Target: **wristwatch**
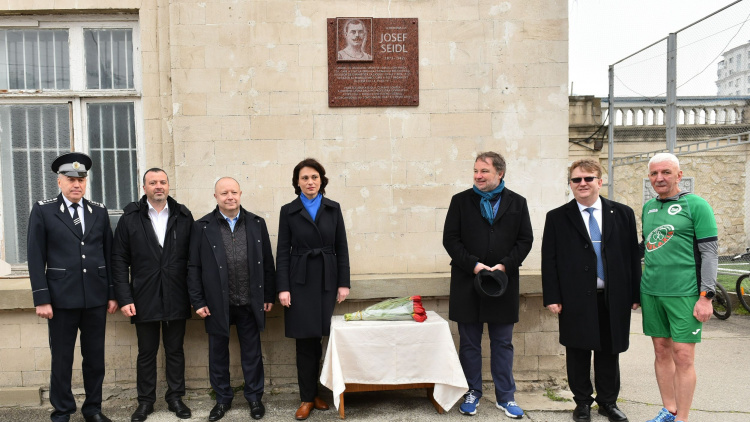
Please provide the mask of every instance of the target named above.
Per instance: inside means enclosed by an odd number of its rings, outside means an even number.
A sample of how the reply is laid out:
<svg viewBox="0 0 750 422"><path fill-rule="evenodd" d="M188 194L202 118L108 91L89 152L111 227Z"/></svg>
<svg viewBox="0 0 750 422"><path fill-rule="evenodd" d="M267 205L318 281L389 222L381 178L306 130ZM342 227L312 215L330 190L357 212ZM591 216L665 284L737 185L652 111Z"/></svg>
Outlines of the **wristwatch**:
<svg viewBox="0 0 750 422"><path fill-rule="evenodd" d="M715 295L715 291L702 291L701 293L700 291L700 296L705 297L708 299L713 300L713 299Z"/></svg>

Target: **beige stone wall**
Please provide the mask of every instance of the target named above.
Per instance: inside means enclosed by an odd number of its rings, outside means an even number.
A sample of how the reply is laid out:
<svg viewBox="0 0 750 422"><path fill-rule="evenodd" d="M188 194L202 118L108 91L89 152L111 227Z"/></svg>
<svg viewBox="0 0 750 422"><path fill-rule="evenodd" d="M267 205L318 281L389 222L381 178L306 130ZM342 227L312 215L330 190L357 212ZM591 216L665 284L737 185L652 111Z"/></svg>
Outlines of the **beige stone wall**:
<svg viewBox="0 0 750 422"><path fill-rule="evenodd" d="M169 171L173 195L199 216L214 208L213 183L219 176L233 176L243 185L243 205L266 218L274 244L280 207L294 198L290 181L293 166L304 157L317 157L326 167L329 179L328 196L341 203L347 228L353 274L374 277L403 274L416 278L404 290L409 294L421 294L422 278L449 272L449 259L442 246L442 228L451 195L471 187L473 159L478 151L493 150L504 154L508 162L507 186L528 198L536 243L523 268L532 273L539 271L541 234L545 213L565 201L564 174L568 159L567 38L567 3L559 0L347 1L311 0L307 1L49 0L10 0L0 3L1 11L34 13L129 12L139 15L142 71L143 149L146 167L159 166ZM339 16L414 17L419 19L420 107L328 108L327 99L326 18ZM46 385L48 361L45 327L24 304L25 310L0 312L0 332L19 339L0 344L0 386ZM561 378L563 362L556 338L556 321L543 314L537 287L532 296L522 298L522 316L515 332L517 379L532 382ZM136 351L134 330L119 314L110 318L107 341L107 383L133 381ZM270 383L294 382L293 347L284 337L279 309L269 315L269 330L262 336ZM200 321L191 320L186 341L190 386L207 387L205 335ZM430 304L445 316L448 281Z"/></svg>
<svg viewBox="0 0 750 422"><path fill-rule="evenodd" d="M747 212L746 175L745 169L748 163L747 147L734 147L711 152L683 155L679 156L683 177L694 177L695 193L707 200L714 210L719 236L719 255L733 255L743 252L749 245L745 216ZM631 206L638 217L640 234L640 215L643 204L643 180L647 178L647 162L615 167L616 199Z"/></svg>
<svg viewBox="0 0 750 422"><path fill-rule="evenodd" d="M39 319L32 310L0 311L0 382L0 387L48 387L50 373L50 355L46 320ZM521 307L524 317L516 327L513 339L515 350L514 375L521 389L540 386L546 383L559 383L565 375L563 350L557 341L557 320L541 306L541 296L522 297ZM266 329L261 335L266 383L269 389L296 384L295 347L294 340L285 338L282 307L276 307L268 316ZM107 317L106 364L105 385L130 385L136 382L137 340L134 326L119 313ZM186 366L186 386L191 389L210 388L208 380L208 340L202 319L195 316L187 324L184 347ZM230 353L232 357L230 369L233 385L240 385L243 379L238 357L240 353L234 326L231 330ZM424 301L425 307L448 319L448 299L429 298ZM336 314L360 310L378 301L376 300L362 301L347 301L337 307ZM82 385L80 348L76 347L73 375L73 385ZM163 348L159 350L157 361L157 373L160 383L165 381ZM491 380L489 356L483 362L484 380ZM457 348L458 346L457 324L449 322ZM489 340L485 332L482 344L483 350L489 350Z"/></svg>
<svg viewBox="0 0 750 422"><path fill-rule="evenodd" d="M294 198L290 182L292 166L305 157L316 157L326 166L330 177L329 196L343 204L350 241L353 273L360 274L445 272L450 262L440 242L446 207L452 194L470 187L473 157L478 151L496 150L508 159L507 186L528 197L537 238L540 234L545 212L564 197L557 183L567 161L567 3L555 0L516 1L460 0L436 4L424 1L360 2L304 1L242 1L34 0L0 2L0 11L36 13L129 12L139 15L143 88L144 153L147 167L162 166L171 172L173 194L199 215L213 208L212 183L226 174L239 179L244 190L244 205L266 217L274 235L280 207ZM327 103L326 18L338 16L419 17L420 107L328 108ZM538 246L526 264L531 268L539 268Z"/></svg>
<svg viewBox="0 0 750 422"><path fill-rule="evenodd" d="M170 7L173 115L171 119L178 198L199 215L213 208L212 183L225 174L241 180L245 205L265 217L274 235L280 207L294 198L290 180L293 166L304 157L316 157L326 166L330 180L328 196L340 202L345 213L353 274L446 272L450 261L441 244L444 215L452 194L470 187L474 153L484 150L500 150L508 160L508 186L528 197L538 238L549 199L562 194L547 181L563 169L567 152L567 63L567 4L557 1L516 1L512 2L468 1L443 2L439 8L432 2L240 2L172 3ZM326 18L336 16L419 17L420 107L327 108ZM527 264L538 269L538 253L536 247Z"/></svg>

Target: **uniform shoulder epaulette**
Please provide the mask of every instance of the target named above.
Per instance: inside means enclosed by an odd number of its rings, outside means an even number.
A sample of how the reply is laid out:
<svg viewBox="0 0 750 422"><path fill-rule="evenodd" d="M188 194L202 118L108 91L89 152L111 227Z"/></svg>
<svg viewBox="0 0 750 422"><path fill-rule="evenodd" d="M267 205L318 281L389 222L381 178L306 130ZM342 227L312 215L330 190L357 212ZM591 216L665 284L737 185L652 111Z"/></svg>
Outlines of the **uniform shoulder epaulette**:
<svg viewBox="0 0 750 422"><path fill-rule="evenodd" d="M39 206L40 205L44 205L54 203L57 201L57 197L47 199L38 201Z"/></svg>
<svg viewBox="0 0 750 422"><path fill-rule="evenodd" d="M89 200L88 201L89 203L95 206L102 208L107 208L104 205L104 204Z"/></svg>

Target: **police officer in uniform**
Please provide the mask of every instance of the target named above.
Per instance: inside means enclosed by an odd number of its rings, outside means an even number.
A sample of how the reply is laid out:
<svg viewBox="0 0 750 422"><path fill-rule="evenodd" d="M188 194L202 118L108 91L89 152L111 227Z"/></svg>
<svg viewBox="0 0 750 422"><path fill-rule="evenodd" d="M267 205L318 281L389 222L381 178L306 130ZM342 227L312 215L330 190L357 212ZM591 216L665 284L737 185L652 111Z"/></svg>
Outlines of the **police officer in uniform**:
<svg viewBox="0 0 750 422"><path fill-rule="evenodd" d="M104 205L82 198L86 190L87 174L92 164L91 158L85 154L72 152L64 154L55 159L51 167L58 176L58 182L61 192L57 197L35 203L31 211L28 234L28 266L37 316L48 320L49 339L51 352L51 373L49 397L54 410L51 414L51 421L67 421L76 410L76 403L71 388L72 367L77 334L80 329L80 345L83 358L82 372L86 398L81 409L85 422L111 422L101 413L102 385L105 373L104 349L106 313L114 313L117 309L109 267L112 236L108 214Z"/></svg>

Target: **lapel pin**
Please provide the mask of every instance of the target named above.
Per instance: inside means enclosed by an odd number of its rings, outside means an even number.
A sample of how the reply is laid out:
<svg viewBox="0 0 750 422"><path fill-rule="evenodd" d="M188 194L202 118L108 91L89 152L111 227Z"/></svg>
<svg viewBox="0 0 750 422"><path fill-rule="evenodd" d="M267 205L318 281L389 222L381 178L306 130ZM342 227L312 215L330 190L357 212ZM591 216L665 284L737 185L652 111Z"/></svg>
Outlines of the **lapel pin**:
<svg viewBox="0 0 750 422"><path fill-rule="evenodd" d="M87 204L87 208L90 214L93 214L92 208L88 205Z"/></svg>
<svg viewBox="0 0 750 422"><path fill-rule="evenodd" d="M63 213L64 213L65 209L64 203L63 202L60 206L60 212Z"/></svg>

